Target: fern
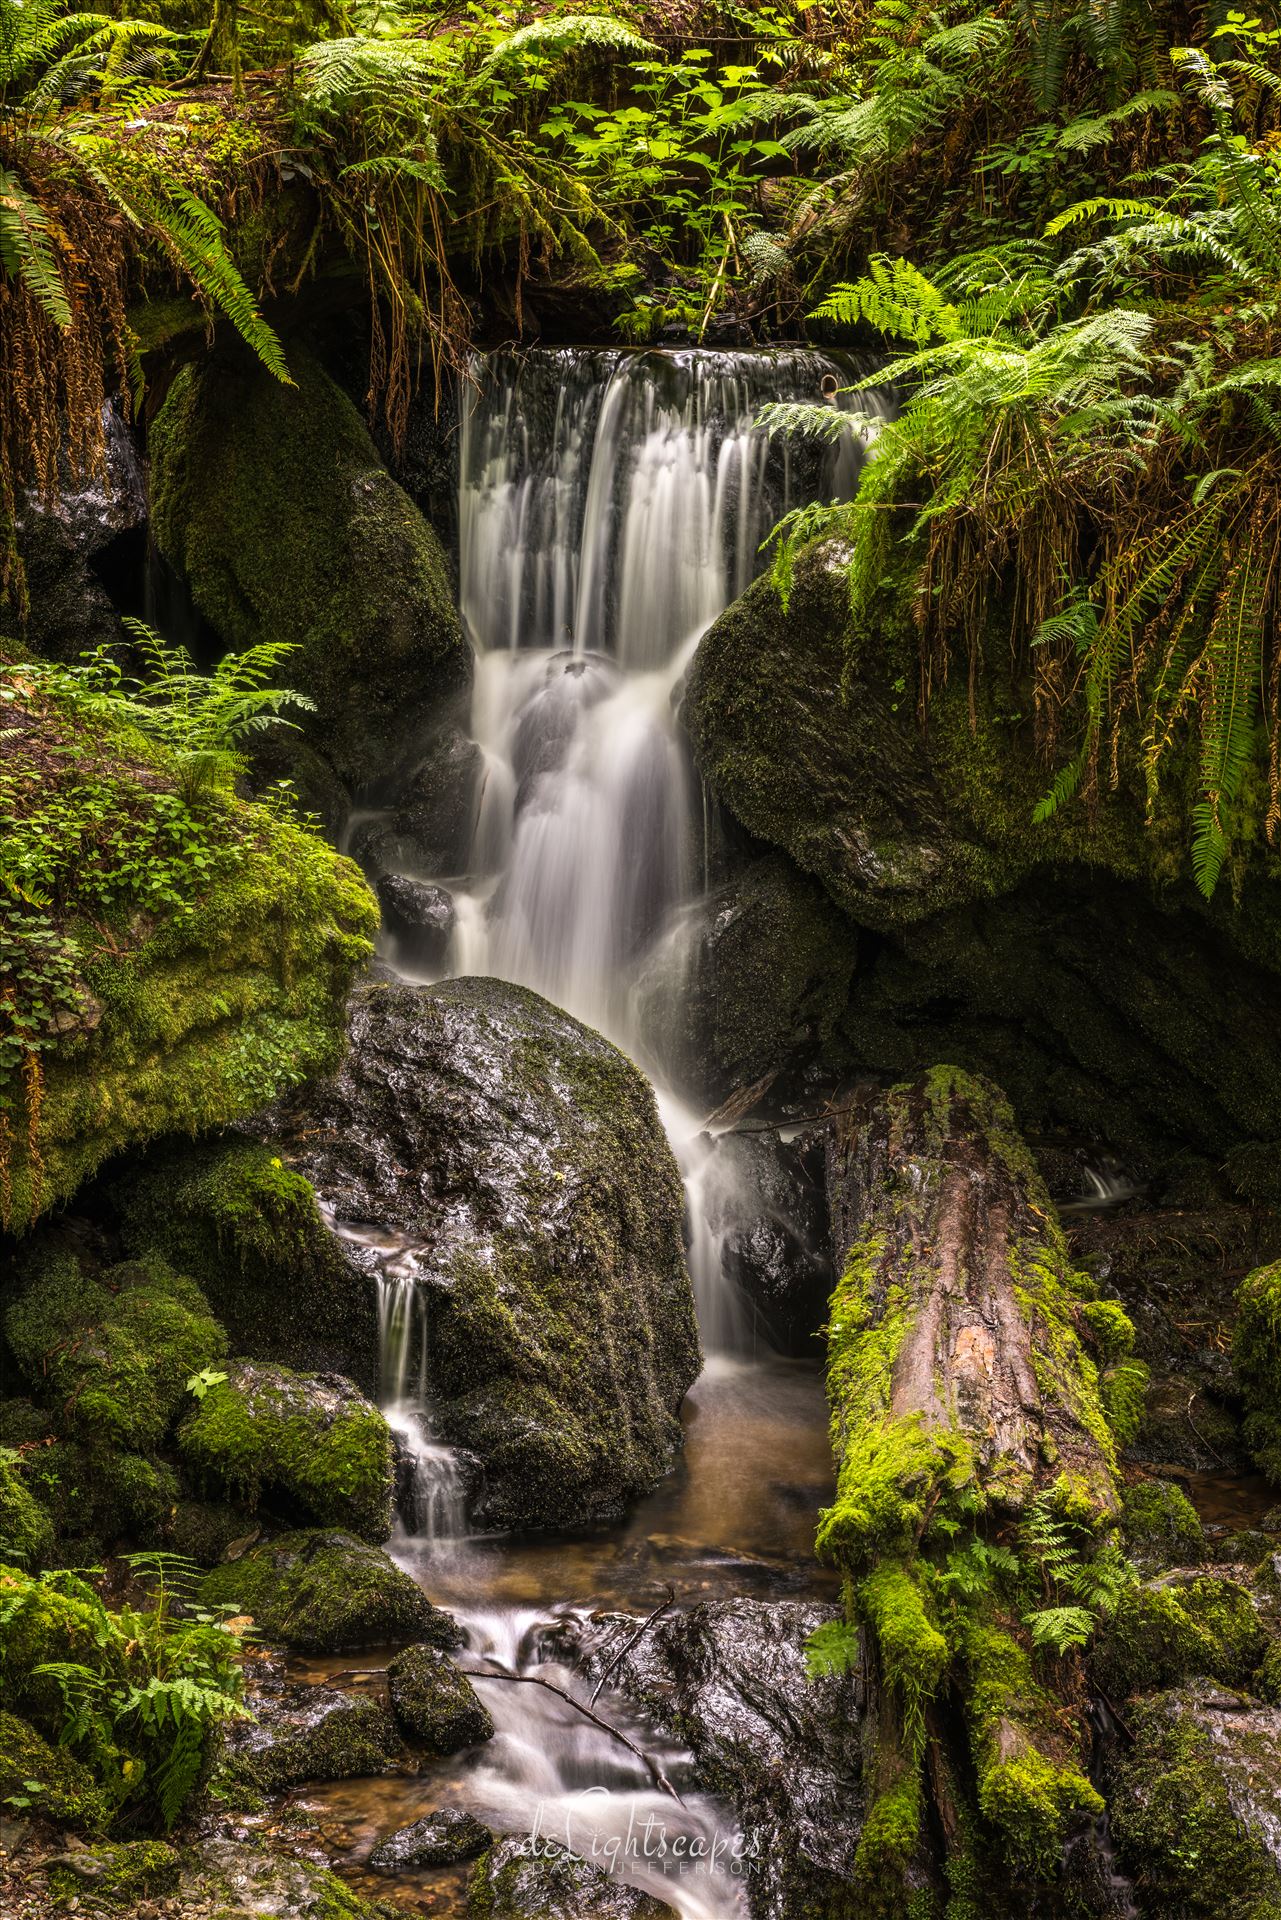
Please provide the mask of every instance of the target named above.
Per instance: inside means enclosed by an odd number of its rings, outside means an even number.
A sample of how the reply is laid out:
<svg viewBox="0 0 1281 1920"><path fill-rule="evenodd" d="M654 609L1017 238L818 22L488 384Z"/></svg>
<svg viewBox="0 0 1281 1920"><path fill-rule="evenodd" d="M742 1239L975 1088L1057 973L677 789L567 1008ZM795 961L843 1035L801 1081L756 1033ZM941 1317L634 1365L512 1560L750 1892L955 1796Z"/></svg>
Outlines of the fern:
<svg viewBox="0 0 1281 1920"><path fill-rule="evenodd" d="M824 1623L810 1633L806 1640L804 1650L807 1677L812 1680L824 1677L844 1675L857 1667L861 1658L861 1641L857 1627L843 1620L833 1620Z"/></svg>

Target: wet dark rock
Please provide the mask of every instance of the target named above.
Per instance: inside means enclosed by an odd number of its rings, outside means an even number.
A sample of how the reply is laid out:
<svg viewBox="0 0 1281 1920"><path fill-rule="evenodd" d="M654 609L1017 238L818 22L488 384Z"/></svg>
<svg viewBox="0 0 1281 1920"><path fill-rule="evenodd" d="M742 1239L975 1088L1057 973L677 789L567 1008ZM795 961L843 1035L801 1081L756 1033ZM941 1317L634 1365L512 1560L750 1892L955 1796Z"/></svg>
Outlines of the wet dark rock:
<svg viewBox="0 0 1281 1920"><path fill-rule="evenodd" d="M415 847L419 871L450 876L466 870L482 787L484 760L480 747L457 724L440 728L427 742L424 755L398 794L393 819L396 832Z"/></svg>
<svg viewBox="0 0 1281 1920"><path fill-rule="evenodd" d="M824 1324L834 1277L824 1192L821 1147L785 1142L773 1131L722 1134L714 1143L712 1169L704 1184L710 1223L720 1235L723 1273L740 1286L757 1309L775 1345L786 1353L815 1355L815 1338Z"/></svg>
<svg viewBox="0 0 1281 1920"><path fill-rule="evenodd" d="M393 1711L402 1728L434 1754L447 1755L492 1738L495 1725L465 1673L436 1646L420 1645L407 1648L388 1667L388 1684Z"/></svg>
<svg viewBox="0 0 1281 1920"><path fill-rule="evenodd" d="M382 910L384 928L392 937L396 959L403 964L428 969L443 965L457 920L453 900L447 889L400 874L388 874L379 879L376 889Z"/></svg>
<svg viewBox="0 0 1281 1920"><path fill-rule="evenodd" d="M326 1686L276 1682L251 1690L248 1701L254 1720L232 1722L225 1738L228 1771L235 1779L266 1793L277 1793L310 1780L333 1780L381 1774L402 1746L392 1716L379 1699Z"/></svg>
<svg viewBox="0 0 1281 1920"><path fill-rule="evenodd" d="M779 853L757 859L694 908L675 949L651 966L641 988L641 1019L650 1044L665 1058L675 1058L685 1082L713 1107L733 1091L829 1047L847 999L857 951L855 931L817 884Z"/></svg>
<svg viewBox="0 0 1281 1920"><path fill-rule="evenodd" d="M120 619L92 563L114 543L136 536L140 543L147 518L147 502L141 460L131 433L115 406L104 406L105 462L103 474L75 479L64 469L56 502L49 506L33 494L27 496L18 518L17 539L27 576L30 612L23 639L38 653L74 662L81 651L121 639Z"/></svg>
<svg viewBox="0 0 1281 1920"><path fill-rule="evenodd" d="M185 1852L178 1910L184 1914L210 1914L236 1920L271 1916L271 1920L379 1920L383 1910L369 1903L334 1874L306 1860L271 1852L257 1836L250 1842L216 1836L199 1839Z"/></svg>
<svg viewBox="0 0 1281 1920"><path fill-rule="evenodd" d="M350 1046L337 1076L310 1084L269 1112L261 1123L286 1158L306 1173L339 1222L370 1223L401 1237L415 1259L425 1310L437 1428L441 1438L478 1456L486 1477L475 1518L489 1526L560 1525L613 1516L660 1478L680 1443L679 1406L699 1367L697 1328L681 1240L683 1190L649 1087L629 1061L603 1039L531 992L492 980L466 978L428 987L374 985L357 991L350 1004Z"/></svg>
<svg viewBox="0 0 1281 1920"><path fill-rule="evenodd" d="M1141 1914L1154 1920L1252 1920L1281 1910L1281 1709L1259 1705L1211 1682L1201 1680L1141 1702L1128 1715L1135 1744L1115 1757L1109 1773L1111 1828L1121 1861L1135 1881Z"/></svg>
<svg viewBox="0 0 1281 1920"><path fill-rule="evenodd" d="M468 1911L474 1920L586 1920L665 1920L677 1920L675 1908L652 1895L617 1878L550 1841L538 1840L536 1855L528 1838L504 1838L479 1862L470 1886Z"/></svg>
<svg viewBox="0 0 1281 1920"><path fill-rule="evenodd" d="M462 1645L463 1636L452 1616L434 1607L420 1588L378 1548L339 1531L311 1530L288 1533L253 1546L237 1559L215 1568L201 1583L201 1599L213 1608L227 1603L252 1616L262 1636L301 1651L321 1653L425 1640L445 1649Z"/></svg>
<svg viewBox="0 0 1281 1920"><path fill-rule="evenodd" d="M370 1854L368 1865L375 1871L390 1875L419 1869L454 1865L474 1858L491 1846L494 1837L481 1822L461 1808L451 1807L441 1809L398 1831L377 1845Z"/></svg>
<svg viewBox="0 0 1281 1920"><path fill-rule="evenodd" d="M704 1603L656 1621L614 1671L607 1684L644 1708L661 1728L692 1748L699 1785L728 1799L740 1817L753 1864L751 1900L756 1920L794 1920L835 1909L852 1874L866 1799L862 1779L862 1691L853 1675L808 1679L803 1648L810 1633L837 1614L813 1602L737 1600ZM635 1631L635 1620L611 1621L587 1655L588 1672L599 1676Z"/></svg>

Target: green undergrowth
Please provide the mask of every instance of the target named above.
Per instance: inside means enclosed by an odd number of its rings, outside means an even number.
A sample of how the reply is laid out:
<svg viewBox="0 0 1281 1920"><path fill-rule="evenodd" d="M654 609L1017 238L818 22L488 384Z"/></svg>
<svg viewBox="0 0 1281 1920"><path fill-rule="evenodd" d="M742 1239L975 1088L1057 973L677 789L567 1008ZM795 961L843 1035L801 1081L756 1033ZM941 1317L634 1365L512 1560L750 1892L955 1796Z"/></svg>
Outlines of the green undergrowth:
<svg viewBox="0 0 1281 1920"><path fill-rule="evenodd" d="M19 1231L74 1189L108 1156L164 1130L192 1132L239 1116L338 1056L345 989L368 953L377 910L358 873L283 807L246 802L219 781L193 790L187 772L161 742L149 739L71 671L25 665L11 654L1 660L0 883L7 895L0 939L0 1224Z"/></svg>

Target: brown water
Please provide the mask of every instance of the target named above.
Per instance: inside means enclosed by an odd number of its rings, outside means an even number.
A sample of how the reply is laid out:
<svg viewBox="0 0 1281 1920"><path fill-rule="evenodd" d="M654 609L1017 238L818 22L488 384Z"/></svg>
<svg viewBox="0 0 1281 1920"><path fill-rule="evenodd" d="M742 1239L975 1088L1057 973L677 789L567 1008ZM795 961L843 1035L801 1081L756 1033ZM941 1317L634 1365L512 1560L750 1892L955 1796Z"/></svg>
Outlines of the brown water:
<svg viewBox="0 0 1281 1920"><path fill-rule="evenodd" d="M728 1808L692 1788L690 1756L662 1738L618 1695L603 1691L596 1710L659 1762L683 1796L683 1807L657 1793L642 1761L544 1688L485 1680L486 1672L537 1674L586 1700L591 1690L573 1668L572 1638L595 1611L620 1609L643 1616L670 1595L677 1606L746 1594L766 1597L836 1595L836 1578L818 1567L812 1553L816 1511L832 1497L832 1474L820 1369L810 1362L719 1357L712 1360L685 1403L686 1451L659 1489L617 1527L583 1535L392 1541L391 1552L437 1602L454 1612L469 1635L462 1659L498 1726L494 1740L460 1755L385 1776L310 1786L295 1798L327 1857L362 1888L415 1912L461 1916L469 1868L406 1874L393 1880L370 1873L365 1864L376 1842L440 1806L463 1805L497 1831L567 1837L583 1856L610 1865L674 1903L686 1920L738 1920L745 1910L741 1881L731 1868L738 1827ZM628 1858L627 1848L649 1820L667 1837L722 1850L717 1868ZM388 1654L295 1662L297 1676L378 1689Z"/></svg>

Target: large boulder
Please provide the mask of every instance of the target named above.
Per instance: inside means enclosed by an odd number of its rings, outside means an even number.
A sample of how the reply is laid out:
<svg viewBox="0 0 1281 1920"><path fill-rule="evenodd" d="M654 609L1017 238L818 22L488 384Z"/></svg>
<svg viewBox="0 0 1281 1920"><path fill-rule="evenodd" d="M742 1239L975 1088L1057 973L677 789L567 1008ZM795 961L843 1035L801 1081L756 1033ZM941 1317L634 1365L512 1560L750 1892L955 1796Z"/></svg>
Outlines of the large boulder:
<svg viewBox="0 0 1281 1920"><path fill-rule="evenodd" d="M435 1608L415 1582L377 1548L339 1531L305 1530L279 1536L214 1569L201 1583L201 1599L210 1608L230 1604L252 1617L263 1636L301 1652L326 1653L425 1640L444 1648L458 1647L464 1637L451 1616Z"/></svg>
<svg viewBox="0 0 1281 1920"><path fill-rule="evenodd" d="M392 1434L382 1414L348 1381L337 1375L307 1376L270 1363L238 1360L197 1399L178 1430L177 1445L184 1464L199 1481L226 1497L282 1505L286 1512L320 1524L344 1527L375 1544L389 1536L393 1525L394 1464Z"/></svg>
<svg viewBox="0 0 1281 1920"><path fill-rule="evenodd" d="M255 364L212 359L182 368L151 431L153 529L159 548L189 584L195 603L229 647L242 648L267 640L297 645L287 678L315 699L319 709L311 736L343 778L357 784L385 771L389 743L404 741L436 702L466 685L471 658L455 611L447 564L438 538L383 465L355 407L314 360L296 348L289 354L295 385L283 386Z"/></svg>
<svg viewBox="0 0 1281 1920"><path fill-rule="evenodd" d="M1177 1141L1217 1159L1248 1141L1269 1143L1273 1170L1281 1161L1281 1032L1261 1028L1256 1011L1278 994L1277 901L1258 860L1223 883L1208 907L1190 879L1180 771L1172 771L1150 827L1137 775L1066 805L1037 827L1031 813L1053 778L1031 727L1032 693L999 633L971 674L934 675L924 725L918 723L919 639L906 621L851 629L841 546L824 543L803 554L787 606L768 579L757 582L704 636L689 674L682 714L706 785L740 825L812 875L853 926L878 936L860 944L860 970L839 1032L853 1067L907 1078L943 1055L998 1079L1025 1121L1162 1155Z"/></svg>
<svg viewBox="0 0 1281 1920"><path fill-rule="evenodd" d="M752 1866L753 1912L778 1920L845 1913L867 1798L864 1778L862 1684L853 1676L828 1673L814 1680L807 1671L806 1642L814 1632L838 1618L834 1610L812 1602L741 1600L703 1603L659 1620L625 1652L637 1629L634 1619L606 1615L586 1653L586 1669L644 1709L663 1730L693 1749L697 1784L731 1802L742 1823Z"/></svg>
<svg viewBox="0 0 1281 1920"><path fill-rule="evenodd" d="M371 985L352 997L349 1050L340 1072L274 1108L263 1120L284 1159L304 1172L338 1222L374 1223L409 1249L425 1316L429 1386L439 1435L479 1457L486 1475L478 1513L489 1526L560 1525L614 1516L664 1474L680 1441L679 1406L699 1367L697 1327L681 1241L682 1188L649 1088L636 1069L602 1038L527 990L483 978L427 986Z"/></svg>

